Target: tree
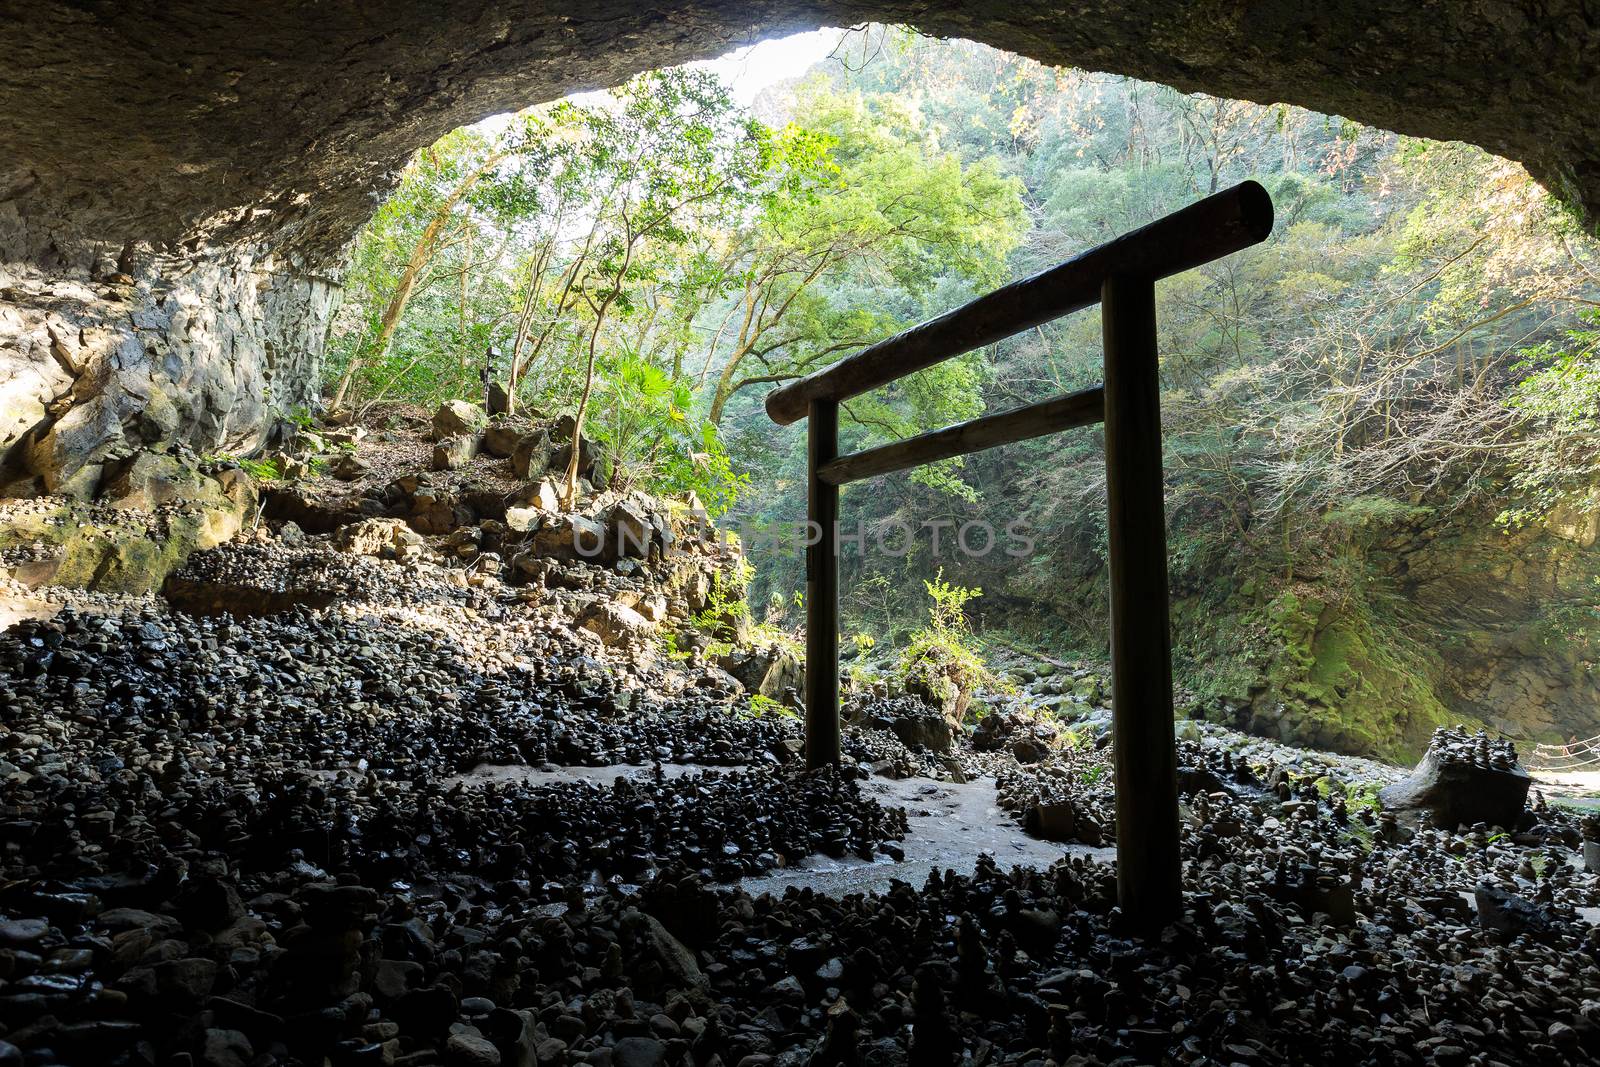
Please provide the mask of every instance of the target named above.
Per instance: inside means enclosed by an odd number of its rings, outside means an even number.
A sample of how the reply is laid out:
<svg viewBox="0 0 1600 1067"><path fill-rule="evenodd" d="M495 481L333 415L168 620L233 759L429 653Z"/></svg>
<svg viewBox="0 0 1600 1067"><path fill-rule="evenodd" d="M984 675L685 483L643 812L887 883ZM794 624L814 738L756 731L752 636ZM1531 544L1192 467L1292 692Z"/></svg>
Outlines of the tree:
<svg viewBox="0 0 1600 1067"><path fill-rule="evenodd" d="M649 305L644 295L658 288L696 229L712 226L747 203L768 161L771 147L764 127L739 113L726 87L708 72L682 68L642 75L611 93L612 107L568 109L561 114L575 133L578 147L568 161L583 199L577 213L588 221L580 246L562 274L552 322L573 309L584 315L581 387L574 412L574 444L564 481L563 499L570 504L577 492L581 435L593 390L603 334L613 316L628 318Z"/></svg>
<svg viewBox="0 0 1600 1067"><path fill-rule="evenodd" d="M357 243L347 287L356 290L354 305L370 315L339 379L330 407L343 408L360 373L384 359L414 298L434 280L427 272L453 244L463 249L460 263L445 272L457 281L455 364L459 371L467 368L470 327L470 281L474 269L473 236L481 227L490 233L506 232L522 218L539 215L541 204L541 175L551 166L551 143L541 135L545 122L536 110L518 116L493 136L470 129L456 130L417 155L404 174L398 194L384 204ZM478 268L498 258L496 253L479 257Z"/></svg>
<svg viewBox="0 0 1600 1067"><path fill-rule="evenodd" d="M735 237L727 253L733 295L707 352L702 378L719 363L710 400L710 421L720 425L729 400L743 389L794 379L892 332L905 322L890 309L911 304L941 277L957 276L976 288L995 284L1005 273L1005 258L1021 237L1023 218L1018 186L985 160L965 165L956 157L933 150L904 113L815 81L802 88L795 109L806 123L789 125L774 138L779 171L751 225ZM849 285L870 288L870 299L853 300Z"/></svg>

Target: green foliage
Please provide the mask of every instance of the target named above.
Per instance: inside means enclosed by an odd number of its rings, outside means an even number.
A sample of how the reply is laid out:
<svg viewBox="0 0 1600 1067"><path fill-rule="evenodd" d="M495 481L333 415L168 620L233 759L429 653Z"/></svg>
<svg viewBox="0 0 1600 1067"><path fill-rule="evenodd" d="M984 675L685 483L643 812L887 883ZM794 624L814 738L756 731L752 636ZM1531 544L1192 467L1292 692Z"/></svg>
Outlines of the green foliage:
<svg viewBox="0 0 1600 1067"><path fill-rule="evenodd" d="M1499 522L1514 527L1543 520L1558 508L1573 507L1584 511L1594 506L1595 486L1600 482L1600 353L1600 309L1585 309L1578 314L1582 326L1568 330L1562 344L1551 340L1523 350L1515 369L1526 374L1511 390L1510 405L1529 420L1532 427L1517 452L1519 461L1510 482L1520 499L1499 514Z"/></svg>
<svg viewBox="0 0 1600 1067"><path fill-rule="evenodd" d="M589 424L612 473L614 489L638 487L657 494L696 493L712 518L727 512L749 481L748 474L735 471L713 424L695 414L691 384L620 349L601 361L600 394Z"/></svg>
<svg viewBox="0 0 1600 1067"><path fill-rule="evenodd" d="M1000 688L1004 683L989 670L978 651L965 614L965 605L983 595L981 589L961 587L944 581L942 568L934 578L923 582L929 598L927 624L913 632L899 657L897 669L902 684L946 701L958 691L970 693L980 687Z"/></svg>
<svg viewBox="0 0 1600 1067"><path fill-rule="evenodd" d="M1516 368L1534 372L1516 384L1512 392L1512 405L1536 417L1547 420L1563 431L1593 433L1600 427L1600 309L1584 309L1578 316L1589 328L1575 328L1567 331L1567 344L1559 346L1551 342L1521 350L1522 360Z"/></svg>
<svg viewBox="0 0 1600 1067"><path fill-rule="evenodd" d="M1429 515L1432 511L1428 507L1412 504L1375 494L1367 494L1351 498L1331 508L1322 515L1322 520L1331 526L1350 528L1382 527L1419 520Z"/></svg>
<svg viewBox="0 0 1600 1067"><path fill-rule="evenodd" d="M732 639L751 628L751 612L747 594L751 573L751 565L744 559L731 571L718 571L713 575L704 608L691 619L695 626L714 638L710 654L716 656L732 652Z"/></svg>
<svg viewBox="0 0 1600 1067"><path fill-rule="evenodd" d="M657 640L661 653L670 660L681 662L687 662L691 657L690 651L678 648L677 633L671 630L662 630L658 632Z"/></svg>
<svg viewBox="0 0 1600 1067"><path fill-rule="evenodd" d="M747 709L749 718L781 718L796 719L800 718L799 714L793 709L774 699L757 693L749 695Z"/></svg>
<svg viewBox="0 0 1600 1067"><path fill-rule="evenodd" d="M266 482L281 480L284 475L283 467L281 461L275 458L268 457L260 459L238 458L232 459L243 471L255 480Z"/></svg>

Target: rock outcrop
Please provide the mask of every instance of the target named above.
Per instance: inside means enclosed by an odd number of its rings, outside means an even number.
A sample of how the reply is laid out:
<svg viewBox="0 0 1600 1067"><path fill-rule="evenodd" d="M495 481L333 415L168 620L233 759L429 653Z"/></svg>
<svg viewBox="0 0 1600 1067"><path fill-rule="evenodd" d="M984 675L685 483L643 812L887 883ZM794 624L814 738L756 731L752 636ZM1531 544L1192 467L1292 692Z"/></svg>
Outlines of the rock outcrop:
<svg viewBox="0 0 1600 1067"><path fill-rule="evenodd" d="M1514 831L1522 817L1531 784L1530 776L1518 765L1515 750L1510 742L1490 739L1486 734L1468 735L1461 731L1442 728L1436 732L1425 755L1408 778L1383 788L1378 798L1382 805L1391 810L1429 813L1434 821L1447 829L1479 823Z"/></svg>
<svg viewBox="0 0 1600 1067"><path fill-rule="evenodd" d="M32 587L54 585L117 593L152 593L195 552L225 543L238 533L257 505L254 483L236 467L208 475L170 455L141 452L108 467L104 501L81 502L55 497L0 502L0 574Z"/></svg>
<svg viewBox="0 0 1600 1067"><path fill-rule="evenodd" d="M332 282L247 251L227 257L165 263L136 279L124 274L67 276L32 265L6 264L0 243L0 496L60 495L84 501L100 493L107 468L145 449L183 445L200 454L249 453L267 443L289 412L313 405L320 382L322 336L337 293Z"/></svg>

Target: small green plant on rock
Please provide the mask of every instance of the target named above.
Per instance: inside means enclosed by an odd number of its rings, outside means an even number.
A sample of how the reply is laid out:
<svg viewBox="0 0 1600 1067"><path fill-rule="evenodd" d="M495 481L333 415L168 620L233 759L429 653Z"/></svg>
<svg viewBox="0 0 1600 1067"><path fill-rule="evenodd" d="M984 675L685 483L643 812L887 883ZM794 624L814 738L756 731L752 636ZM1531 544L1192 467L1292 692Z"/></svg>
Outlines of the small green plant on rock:
<svg viewBox="0 0 1600 1067"><path fill-rule="evenodd" d="M748 716L754 718L767 718L771 717L792 718L798 718L798 714L791 708L776 700L759 693L754 693L749 696L748 703Z"/></svg>
<svg viewBox="0 0 1600 1067"><path fill-rule="evenodd" d="M660 632L658 639L660 650L665 657L670 660L682 662L688 661L691 657L690 651L678 648L677 634L669 630Z"/></svg>
<svg viewBox="0 0 1600 1067"><path fill-rule="evenodd" d="M283 479L283 469L280 461L271 458L259 459L245 459L241 458L234 460L249 476L258 481L276 481Z"/></svg>
<svg viewBox="0 0 1600 1067"><path fill-rule="evenodd" d="M975 641L965 615L965 604L983 595L981 589L958 586L943 580L942 568L933 580L923 582L930 598L928 624L912 633L899 659L898 670L901 682L907 690L932 702L952 718L964 715L973 692L980 687L1001 688L1002 682L986 665L974 647Z"/></svg>
<svg viewBox="0 0 1600 1067"><path fill-rule="evenodd" d="M754 569L747 561L741 561L731 573L719 571L713 575L703 610L694 616L693 621L696 626L711 635L725 640L748 628L751 612L745 595Z"/></svg>

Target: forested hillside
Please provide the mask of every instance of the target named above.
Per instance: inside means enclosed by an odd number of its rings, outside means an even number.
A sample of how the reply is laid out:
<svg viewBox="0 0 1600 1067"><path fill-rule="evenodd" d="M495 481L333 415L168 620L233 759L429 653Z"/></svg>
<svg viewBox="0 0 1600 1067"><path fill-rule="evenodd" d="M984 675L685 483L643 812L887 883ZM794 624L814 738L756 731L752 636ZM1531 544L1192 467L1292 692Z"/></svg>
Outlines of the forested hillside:
<svg viewBox="0 0 1600 1067"><path fill-rule="evenodd" d="M743 521L756 569L750 600L792 620L802 561L749 533L803 516L803 432L773 427L759 403L767 390L1003 282L1033 272L1247 177L1265 184L1278 209L1271 240L1158 288L1179 677L1204 715L1301 743L1391 754L1419 750L1436 723L1468 718L1541 739L1600 730L1590 648L1600 573L1594 491L1600 249L1520 167L1467 146L1416 141L1290 107L1221 100L1116 77L1047 68L982 46L873 31L793 85L770 91L747 113L712 75L689 68L648 74L604 98L582 97L454 133L422 154L359 242L330 344L329 401L341 409L507 391L511 406L574 416L596 443L612 483L696 494L716 514ZM867 530L867 552L845 557L847 623L880 655L925 620L925 577L983 589L965 608L980 638L1067 659L1105 654L1103 461L1098 431L1078 431L859 486L845 493L845 524ZM846 405L846 447L869 444L1098 382L1099 322L1091 312L1060 321ZM990 553L955 552L955 531L977 521L1001 533Z"/></svg>

